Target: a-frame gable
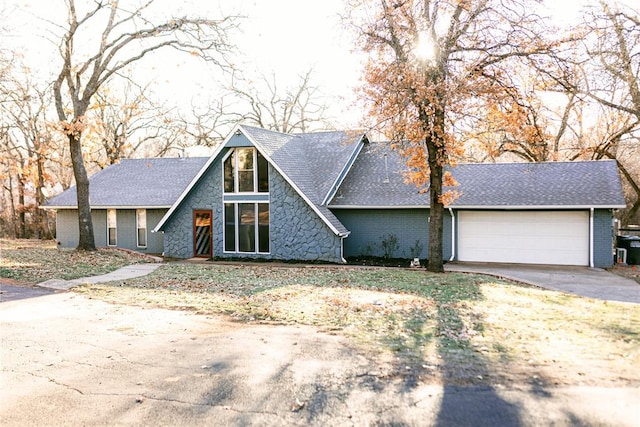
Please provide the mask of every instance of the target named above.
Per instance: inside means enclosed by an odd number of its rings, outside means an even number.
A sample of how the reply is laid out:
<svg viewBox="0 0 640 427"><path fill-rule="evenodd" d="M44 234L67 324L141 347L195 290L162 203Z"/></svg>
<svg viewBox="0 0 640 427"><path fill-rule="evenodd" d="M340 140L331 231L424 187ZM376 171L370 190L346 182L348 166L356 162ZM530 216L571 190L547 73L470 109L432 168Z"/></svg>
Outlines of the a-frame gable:
<svg viewBox="0 0 640 427"><path fill-rule="evenodd" d="M225 149L237 147L254 147L322 220L335 235L346 237L349 233L332 212L318 202L314 202L309 195L305 193L300 186L284 169L278 162L274 160L273 155L279 149L298 136L269 131L244 125L237 125L216 149L212 155L160 221L153 232L161 231L166 223L180 206L188 195L198 183ZM350 167L360 150L363 143L362 136L354 148L351 158L346 166Z"/></svg>

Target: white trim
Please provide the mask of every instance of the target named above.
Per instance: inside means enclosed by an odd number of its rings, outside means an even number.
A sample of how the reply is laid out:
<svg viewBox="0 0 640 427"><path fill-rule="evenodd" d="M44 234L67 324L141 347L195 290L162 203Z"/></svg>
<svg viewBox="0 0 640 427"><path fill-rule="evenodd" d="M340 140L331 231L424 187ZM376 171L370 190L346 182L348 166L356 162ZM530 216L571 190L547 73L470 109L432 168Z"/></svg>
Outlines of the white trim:
<svg viewBox="0 0 640 427"><path fill-rule="evenodd" d="M236 125L221 144L216 148L210 158L205 163L178 198L161 219L152 231L154 233L160 231L160 229L177 208L178 208L184 199L189 193L212 164L228 142L235 134L240 125Z"/></svg>
<svg viewBox="0 0 640 427"><path fill-rule="evenodd" d="M186 196L192 189L216 159L220 153L225 147L228 142L239 130L251 143L276 170L294 189L331 230L335 234L342 237L346 235L340 233L299 188L266 153L265 149L247 132L243 131L242 125L237 124L220 145L216 149L209 159L192 180L177 200L159 222L152 232L160 231L161 228L168 219L180 205Z"/></svg>
<svg viewBox="0 0 640 427"><path fill-rule="evenodd" d="M271 255L271 217L270 202L242 201L223 202L222 211L223 230L222 237L222 246L224 254L240 254L244 255L248 254L263 255ZM249 252L240 251L239 246L238 205L242 203L245 204L253 204L254 206L255 231L254 238L255 251ZM269 207L269 252L260 252L259 239L259 225L258 204L267 204ZM232 204L234 207L234 230L235 246L233 251L228 251L226 248L226 224L227 224L225 204Z"/></svg>
<svg viewBox="0 0 640 427"><path fill-rule="evenodd" d="M118 231L117 222L117 209L107 209L106 216L106 242L108 247L117 247L117 229ZM114 236L115 243L111 244L110 241L110 230L111 228L115 229ZM112 210L114 218L115 223L113 227L110 227L110 218L109 220L110 215L109 214Z"/></svg>
<svg viewBox="0 0 640 427"><path fill-rule="evenodd" d="M148 246L148 238L147 215L147 211L148 210L139 208L135 210L136 226L136 247L139 248L147 248ZM139 226L138 217L138 211L142 211L144 215L144 220L145 224L144 228L145 232L145 243L144 245L140 245L139 238L139 230L142 228Z"/></svg>
<svg viewBox="0 0 640 427"><path fill-rule="evenodd" d="M143 206L110 205L91 205L91 210L97 210L112 209L125 210L148 209L146 210L157 209L167 209L171 208L171 205L157 206ZM51 210L77 210L77 206L41 206L40 209Z"/></svg>
<svg viewBox="0 0 640 427"><path fill-rule="evenodd" d="M345 167L341 170L321 204L326 206L334 196L351 169L352 167L365 145L363 141L365 135L360 137L360 140L355 143L355 147L350 156L349 161Z"/></svg>
<svg viewBox="0 0 640 427"><path fill-rule="evenodd" d="M331 205L327 208L334 209L380 209L384 210L385 209L389 210L406 209L429 209L429 205L424 205L392 206L360 205L356 205L352 206L348 205Z"/></svg>
<svg viewBox="0 0 640 427"><path fill-rule="evenodd" d="M543 205L500 206L470 206L446 206L447 209L460 210L575 210L598 209L615 209L627 207L625 205L618 205L614 206L602 205ZM401 205L391 206L369 205L333 205L327 206L331 209L411 209L429 209L430 205Z"/></svg>
<svg viewBox="0 0 640 427"><path fill-rule="evenodd" d="M456 253L456 237L455 218L454 213L452 208L448 208L450 213L451 219L451 226L452 250L451 256L449 260L449 262L454 261Z"/></svg>
<svg viewBox="0 0 640 427"><path fill-rule="evenodd" d="M589 267L594 268L594 208L590 208L589 213Z"/></svg>
<svg viewBox="0 0 640 427"><path fill-rule="evenodd" d="M581 210L592 209L610 209L623 208L627 205L552 205L508 205L502 206L498 205L492 206L475 206L471 205L467 206L461 206L455 205L450 207L457 210L463 209L476 210L573 210L577 209Z"/></svg>

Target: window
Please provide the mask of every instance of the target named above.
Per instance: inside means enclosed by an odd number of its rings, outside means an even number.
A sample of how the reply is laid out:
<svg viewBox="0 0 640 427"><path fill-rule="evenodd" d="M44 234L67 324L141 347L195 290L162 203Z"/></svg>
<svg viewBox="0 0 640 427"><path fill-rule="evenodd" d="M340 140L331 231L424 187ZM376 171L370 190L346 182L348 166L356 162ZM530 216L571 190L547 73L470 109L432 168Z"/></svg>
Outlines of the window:
<svg viewBox="0 0 640 427"><path fill-rule="evenodd" d="M117 246L117 215L115 209L107 209L107 246Z"/></svg>
<svg viewBox="0 0 640 427"><path fill-rule="evenodd" d="M136 212L137 241L137 247L146 248L147 246L147 232L146 213L146 209L137 209Z"/></svg>
<svg viewBox="0 0 640 427"><path fill-rule="evenodd" d="M268 162L255 148L237 148L232 150L224 162L224 193L253 193L257 192L264 193L269 191L268 178Z"/></svg>
<svg viewBox="0 0 640 427"><path fill-rule="evenodd" d="M269 240L269 203L225 203L224 207L225 237L225 242L224 246L226 252L259 253L269 253L270 249Z"/></svg>

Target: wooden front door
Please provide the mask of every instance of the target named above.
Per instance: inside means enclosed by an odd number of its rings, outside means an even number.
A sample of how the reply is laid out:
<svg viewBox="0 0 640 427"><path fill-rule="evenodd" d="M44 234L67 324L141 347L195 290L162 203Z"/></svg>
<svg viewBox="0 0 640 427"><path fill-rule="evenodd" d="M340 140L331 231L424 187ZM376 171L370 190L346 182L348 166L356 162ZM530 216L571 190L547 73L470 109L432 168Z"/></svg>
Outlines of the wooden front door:
<svg viewBox="0 0 640 427"><path fill-rule="evenodd" d="M194 213L194 256L197 257L212 258L212 210L196 210Z"/></svg>

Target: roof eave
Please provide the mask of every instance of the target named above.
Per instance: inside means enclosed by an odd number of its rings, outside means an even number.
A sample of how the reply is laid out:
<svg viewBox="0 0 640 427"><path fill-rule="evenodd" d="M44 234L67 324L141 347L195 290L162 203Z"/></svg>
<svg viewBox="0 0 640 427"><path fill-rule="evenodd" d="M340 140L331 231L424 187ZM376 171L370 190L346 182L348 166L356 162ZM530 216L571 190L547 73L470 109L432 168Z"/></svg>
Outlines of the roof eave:
<svg viewBox="0 0 640 427"><path fill-rule="evenodd" d="M460 205L462 206L453 205L445 206L445 208L458 209L489 210L548 210L571 209L621 209L626 208L626 205L617 205L489 205L485 206L481 205ZM429 209L430 205L395 205L391 206L387 205L329 205L329 209Z"/></svg>
<svg viewBox="0 0 640 427"><path fill-rule="evenodd" d="M578 209L621 209L626 207L626 205L615 205L611 204L601 205L588 204L586 205L485 205L457 205L447 206L447 208L456 209L492 210L554 210L567 209L571 210Z"/></svg>
<svg viewBox="0 0 640 427"><path fill-rule="evenodd" d="M155 228L150 231L154 233L160 231L164 225L180 205L185 198L216 159L227 143L234 134L239 131L240 125L236 125L221 144L218 146L203 166L198 172L178 198L175 203L171 206L165 215L161 219Z"/></svg>
<svg viewBox="0 0 640 427"><path fill-rule="evenodd" d="M93 209L167 209L171 208L171 205L90 205L90 207L93 211ZM39 209L50 210L73 210L78 209L76 205L71 206L67 205L50 205L52 206L46 205L48 206L40 206Z"/></svg>
<svg viewBox="0 0 640 427"><path fill-rule="evenodd" d="M360 137L353 150L348 161L338 175L336 179L332 185L330 190L327 194L322 202L322 205L328 205L346 178L363 148L365 144L366 134L362 133Z"/></svg>

